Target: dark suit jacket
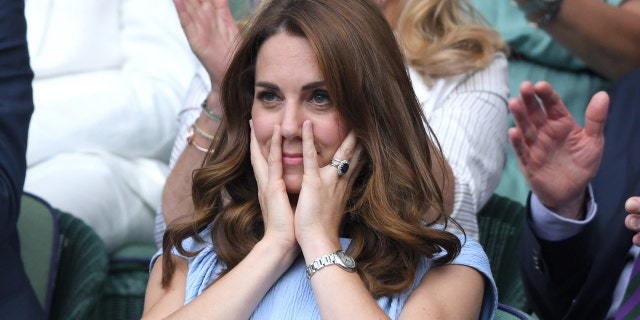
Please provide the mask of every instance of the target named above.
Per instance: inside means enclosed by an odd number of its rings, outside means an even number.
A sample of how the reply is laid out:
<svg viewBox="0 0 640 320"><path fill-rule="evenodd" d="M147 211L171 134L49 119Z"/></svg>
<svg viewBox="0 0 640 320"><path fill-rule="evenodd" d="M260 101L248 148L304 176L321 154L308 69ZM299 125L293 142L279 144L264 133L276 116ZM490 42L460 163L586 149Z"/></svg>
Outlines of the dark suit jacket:
<svg viewBox="0 0 640 320"><path fill-rule="evenodd" d="M520 256L521 271L529 303L533 311L542 319L603 319L611 305L612 294L624 266L629 261L628 252L631 247L633 233L625 228L624 221L627 214L624 208L624 203L629 196L640 195L640 70L631 73L612 86L609 91L611 102L605 130L605 144L603 156L597 176L592 181L595 199L598 207L596 216L583 232L569 239L555 242L544 241L536 236L532 229L529 209L527 224L523 229Z"/></svg>
<svg viewBox="0 0 640 320"><path fill-rule="evenodd" d="M29 65L29 58L26 40L26 23L24 17L24 0L0 0L0 319L44 319L44 314L23 269L20 254L18 236L16 227L26 167L25 155L29 122L34 108L33 104L31 83L33 75Z"/></svg>

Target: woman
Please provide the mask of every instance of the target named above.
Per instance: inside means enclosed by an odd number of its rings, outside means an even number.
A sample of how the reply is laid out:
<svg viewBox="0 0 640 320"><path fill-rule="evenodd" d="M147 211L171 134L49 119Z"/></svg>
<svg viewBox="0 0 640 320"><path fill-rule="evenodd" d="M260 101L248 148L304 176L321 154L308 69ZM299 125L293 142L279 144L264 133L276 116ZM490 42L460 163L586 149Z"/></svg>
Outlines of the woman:
<svg viewBox="0 0 640 320"><path fill-rule="evenodd" d="M466 235L478 240L479 234L476 214L488 200L498 185L505 160L507 121L508 76L504 45L496 32L481 23L465 0L375 0L378 6L394 29L406 58L414 88L430 125L440 141L445 157L453 173L453 184L447 190L447 206L452 207L452 215L465 229ZM193 208L190 195L191 185L191 172L202 164L204 153L193 146L208 146L211 140L191 129L194 124L211 134L217 130L218 120L201 111L200 102L209 93L208 108L218 114L222 112L218 103L219 84L226 65L226 51L235 36L237 28L231 17L227 0L216 0L192 3L188 0L174 0L190 44L204 66L192 85L187 104L181 115L182 133L176 141L170 166L174 168L169 176L163 195L163 212L158 214L155 239L160 243L165 221L170 222L179 217L189 215ZM188 131L192 133L190 141L192 147L186 148ZM211 77L210 84L204 84Z"/></svg>
<svg viewBox="0 0 640 320"><path fill-rule="evenodd" d="M168 227L164 241L164 255L153 263L145 304L145 317L189 318L193 316L228 318L398 318L489 318L496 309L496 291L484 252L474 240L461 238L441 229L448 222L441 190L446 174L442 155L430 136L393 34L378 9L366 0L274 0L266 4L243 32L240 43L221 84L221 102L225 116L205 165L194 174L193 199L195 210L193 221Z"/></svg>

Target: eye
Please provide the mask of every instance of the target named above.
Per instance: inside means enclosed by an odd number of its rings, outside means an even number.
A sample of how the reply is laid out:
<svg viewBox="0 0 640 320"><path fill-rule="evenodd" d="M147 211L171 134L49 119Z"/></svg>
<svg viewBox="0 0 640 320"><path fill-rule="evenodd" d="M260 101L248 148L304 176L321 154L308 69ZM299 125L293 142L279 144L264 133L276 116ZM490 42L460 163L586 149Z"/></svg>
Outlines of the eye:
<svg viewBox="0 0 640 320"><path fill-rule="evenodd" d="M331 100L327 92L323 90L318 90L314 91L311 98L311 102L319 106L327 106L331 104Z"/></svg>
<svg viewBox="0 0 640 320"><path fill-rule="evenodd" d="M277 102L280 100L278 96L272 91L262 91L257 94L257 99L263 102L268 104Z"/></svg>

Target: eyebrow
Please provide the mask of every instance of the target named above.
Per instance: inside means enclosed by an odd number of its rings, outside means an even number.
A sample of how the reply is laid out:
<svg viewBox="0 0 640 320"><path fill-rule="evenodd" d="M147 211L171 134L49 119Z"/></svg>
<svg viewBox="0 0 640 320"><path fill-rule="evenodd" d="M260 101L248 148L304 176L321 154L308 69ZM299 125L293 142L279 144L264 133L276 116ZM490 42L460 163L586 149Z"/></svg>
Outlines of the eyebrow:
<svg viewBox="0 0 640 320"><path fill-rule="evenodd" d="M326 82L322 81L315 81L317 82L312 82L303 86L301 91L306 91L315 89L320 87L324 87ZM255 83L255 86L260 87L261 87L272 90L279 90L278 86L272 83L263 81L259 81Z"/></svg>

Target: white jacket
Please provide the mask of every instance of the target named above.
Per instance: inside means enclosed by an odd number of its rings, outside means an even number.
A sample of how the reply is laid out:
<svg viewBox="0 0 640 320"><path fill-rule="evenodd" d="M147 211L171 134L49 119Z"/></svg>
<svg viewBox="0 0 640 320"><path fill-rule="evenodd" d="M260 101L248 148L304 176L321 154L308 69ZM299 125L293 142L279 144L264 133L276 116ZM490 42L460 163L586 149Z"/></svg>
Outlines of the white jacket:
<svg viewBox="0 0 640 320"><path fill-rule="evenodd" d="M27 154L28 170L25 190L39 194L54 205L64 210L85 212L71 212L84 218L101 236L122 241L123 234L107 236L112 230L102 230L104 223L92 222L92 218L84 215L103 215L102 208L109 207L119 211L123 215L139 214L140 207L156 208L159 204L161 191L168 172L168 158L177 131L176 118L190 80L196 71L196 60L190 49L171 0L26 0L25 11L28 28L27 38L35 77L33 84L35 109L30 128ZM117 176L116 187L111 186L99 188L95 197L104 197L105 201L121 201L101 206L75 206L85 200L81 196L69 203L58 198L57 189L64 188L66 193L76 194L71 176L85 177L81 183L103 183L98 179L90 180L94 172L83 173L75 172L75 168L64 168L66 164L85 156L99 158L106 166L101 172ZM117 196L106 195L114 189L125 189L129 190ZM52 161L62 154L66 155L65 161ZM74 172L60 178L55 172ZM109 225L108 229L121 228Z"/></svg>

